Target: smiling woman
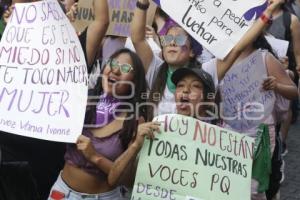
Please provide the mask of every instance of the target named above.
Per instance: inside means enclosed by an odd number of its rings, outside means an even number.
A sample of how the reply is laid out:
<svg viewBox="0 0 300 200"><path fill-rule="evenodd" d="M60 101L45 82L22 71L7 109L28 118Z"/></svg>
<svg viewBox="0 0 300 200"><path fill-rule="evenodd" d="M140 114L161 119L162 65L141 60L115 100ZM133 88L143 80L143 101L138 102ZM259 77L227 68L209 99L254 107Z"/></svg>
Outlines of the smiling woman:
<svg viewBox="0 0 300 200"><path fill-rule="evenodd" d="M112 186L108 184L107 175L114 161L127 149L129 144L134 138L136 133L138 121L137 120L142 117L147 120L145 106L139 106L145 102L141 94L146 92L146 87L145 74L142 62L136 54L127 49L120 49L112 55L103 69L102 74L98 79L98 84L90 92L92 96L88 104L85 122L86 127L78 140L76 145L67 145L67 150L65 156L65 165L50 193L50 199L54 197L57 193L64 195L68 200L81 199L88 194L91 199L97 199L108 195L110 199L123 199L122 194L120 194L120 187ZM129 93L134 93L134 97L128 97ZM126 82L131 83L131 85L126 84ZM133 115L136 117L128 117Z"/></svg>
<svg viewBox="0 0 300 200"><path fill-rule="evenodd" d="M65 149L65 144L31 139L11 134L0 133L0 146L1 146L3 162L0 169L0 199L29 199L33 200L40 199L47 199L50 189L63 165L63 156ZM82 41L82 46L86 53L86 59L89 66L91 66L97 50L101 41L105 34L108 23L108 9L106 0L98 0L94 2L96 11L95 19L80 38L84 38L84 45ZM90 188L85 190L86 183L83 179L87 177L90 178L87 182L91 188L97 190L98 193L104 193L113 190L120 196L120 191L116 188L111 188L105 183L105 174L103 180L99 180L93 175L89 175L89 173L74 167L70 170L76 181L72 182L73 179L65 178L72 183L77 182L82 183L81 187L77 191L88 193ZM75 81L79 77L83 77L84 69L80 67L67 74L68 67L58 72L51 72L45 68L44 73L34 72L41 75L43 82L55 74L60 76L60 84L64 81ZM60 102L53 99L59 96L52 95L52 100L50 100L50 95L46 93L42 94L32 94L35 95L40 95L40 104L33 105L34 100L30 101L30 94L23 94L24 98L29 97L20 101L21 107L24 111L31 101L31 106L35 106L36 111L42 110L47 112L47 105L49 99L49 106L55 105L52 101ZM29 121L25 119L22 122L23 132L29 129L38 131L42 128L47 128L48 134L68 134L68 129L59 129L53 126L49 127L43 127L35 126L34 121ZM47 2L57 2L53 1L42 1L44 4L43 10L36 10L43 19L58 19L61 13L58 7L54 8L51 4L47 4ZM21 175L16 171L20 168L15 168L5 175L3 173L7 172L3 166L6 162L13 161L22 165L22 161L26 161L34 174L34 179L28 171ZM17 94L13 104L17 104L22 91L11 91L1 88L0 95L3 95L1 105L9 106L8 100L12 102L12 95ZM27 12L22 9L15 11L14 20L21 21L26 19L26 13L28 21L35 19L34 10L34 6L30 6L32 13ZM89 166L93 165L84 156L84 150L75 148L74 152ZM44 44L50 44L52 39L52 34L53 29L50 28L46 30L49 34L44 34ZM130 120L131 124L125 123L127 127L122 129L129 134L133 134L135 122ZM5 71L5 81L10 82L14 74L1 67L1 72ZM68 42L77 38L70 38L62 26L63 38L56 38L65 40L67 44ZM13 122L13 121L0 122L6 126L14 127L19 125L19 121ZM116 142L122 146L119 138L119 134L115 134L110 138L112 142ZM63 63L63 53L57 51L58 55L57 65ZM38 187L39 194L33 193L29 194L31 187ZM71 51L70 56L71 61L77 62L75 52ZM60 192L53 191L52 197L56 196L64 192L56 187L55 190ZM114 145L107 145L112 148L113 156L117 156L118 150L114 150ZM25 81L31 81L31 77L33 70L28 70L28 79ZM42 98L45 97L44 103L42 108ZM92 135L88 135L97 141L102 139L95 139ZM67 49L63 44L60 49ZM75 200L72 195L69 199ZM67 98L66 92L63 96ZM80 148L83 143L81 139ZM51 110L52 114L56 110ZM3 49L2 55L5 54ZM145 74L138 75L141 77ZM64 173L68 173L67 169ZM7 186L9 189L5 190ZM24 177L25 175L30 177Z"/></svg>

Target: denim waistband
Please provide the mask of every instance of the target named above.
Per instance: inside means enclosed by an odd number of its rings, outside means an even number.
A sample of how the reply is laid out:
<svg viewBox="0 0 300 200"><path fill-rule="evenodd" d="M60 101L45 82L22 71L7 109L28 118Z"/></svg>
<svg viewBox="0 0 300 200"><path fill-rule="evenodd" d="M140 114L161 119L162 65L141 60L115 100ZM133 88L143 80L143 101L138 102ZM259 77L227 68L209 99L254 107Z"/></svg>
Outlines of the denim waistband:
<svg viewBox="0 0 300 200"><path fill-rule="evenodd" d="M64 181L61 176L61 174L60 174L57 180L57 181L66 193L65 196L66 198L75 197L83 199L92 199L105 200L109 200L114 199L121 198L121 188L119 187L107 192L95 194L90 194L78 192L69 187Z"/></svg>

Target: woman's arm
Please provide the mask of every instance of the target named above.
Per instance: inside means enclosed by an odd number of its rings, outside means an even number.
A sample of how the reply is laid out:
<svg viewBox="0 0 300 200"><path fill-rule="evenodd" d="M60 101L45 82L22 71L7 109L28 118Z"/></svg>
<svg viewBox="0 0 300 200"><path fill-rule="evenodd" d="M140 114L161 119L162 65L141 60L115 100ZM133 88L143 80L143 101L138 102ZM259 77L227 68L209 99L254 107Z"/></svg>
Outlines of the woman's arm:
<svg viewBox="0 0 300 200"><path fill-rule="evenodd" d="M77 141L77 148L85 157L88 160L100 169L107 174L108 174L112 166L113 166L113 162L105 157L97 153L90 139L90 138L87 137L83 135L80 135Z"/></svg>
<svg viewBox="0 0 300 200"><path fill-rule="evenodd" d="M297 87L285 71L283 66L282 65L272 54L268 53L266 57L266 64L268 73L268 77L264 82L262 87L266 90L273 90L284 97L291 100L296 99L297 99L298 95L297 91Z"/></svg>
<svg viewBox="0 0 300 200"><path fill-rule="evenodd" d="M152 50L147 41L145 36L146 32L146 22L147 10L143 10L137 7L136 8L134 12L134 16L133 19L131 23L131 38L136 51L136 52L141 59L145 68L145 72L147 72L153 58L153 54ZM138 0L138 2L145 5L149 4L149 0Z"/></svg>
<svg viewBox="0 0 300 200"><path fill-rule="evenodd" d="M109 24L109 17L107 0L94 0L95 20L88 26L87 33L86 49L87 57L87 63L90 67L93 63L97 52L100 47L101 42L105 35Z"/></svg>
<svg viewBox="0 0 300 200"><path fill-rule="evenodd" d="M141 148L141 147L135 144L131 144L125 152L119 157L117 159L112 166L108 176L108 184L112 186L116 185L120 182L130 182L131 185L133 180L134 180L132 176L134 176L136 170L134 166L135 160ZM128 181L120 181L125 179L132 179Z"/></svg>
<svg viewBox="0 0 300 200"><path fill-rule="evenodd" d="M146 136L152 139L154 138L154 131L159 132L159 127L160 123L156 122L147 122L149 123L144 123L139 125L137 134L135 139L129 147L114 163L109 173L108 180L109 185L115 185L119 183L123 176L124 177L130 178L134 180L132 176L129 172L133 170L134 162L138 153L142 146L143 145L145 136Z"/></svg>
<svg viewBox="0 0 300 200"><path fill-rule="evenodd" d="M132 169L134 162L135 158L142 146L144 141L144 137L147 136L150 138L154 138L154 131L159 132L159 127L160 123L156 122L150 122L139 125L138 129L138 133L135 140L130 144L128 149L120 156L114 162L101 155L97 153L90 139L83 135L79 136L77 143L77 148L85 157L88 160L108 175L108 183L113 186L117 184L121 179L122 177L127 176L128 179L128 174Z"/></svg>
<svg viewBox="0 0 300 200"><path fill-rule="evenodd" d="M297 65L300 66L300 23L298 19L295 15L291 15L291 32L292 36L293 48L294 53Z"/></svg>
<svg viewBox="0 0 300 200"><path fill-rule="evenodd" d="M268 25L266 22L264 22L260 17L247 32L237 44L226 57L224 60L217 60L217 67L218 81L222 80L226 73L230 68L233 64L234 62L244 49L255 41L256 39L263 31ZM271 18L272 14L277 7L281 5L284 1L285 0L273 0L273 3L269 5L265 11L263 13L266 17Z"/></svg>

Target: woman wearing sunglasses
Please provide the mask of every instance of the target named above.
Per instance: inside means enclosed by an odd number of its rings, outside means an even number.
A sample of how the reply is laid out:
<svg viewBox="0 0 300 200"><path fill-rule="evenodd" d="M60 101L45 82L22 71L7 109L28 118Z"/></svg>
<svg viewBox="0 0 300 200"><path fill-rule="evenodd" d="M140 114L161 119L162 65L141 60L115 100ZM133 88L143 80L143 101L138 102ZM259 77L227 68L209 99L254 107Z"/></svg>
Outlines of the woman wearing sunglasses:
<svg viewBox="0 0 300 200"><path fill-rule="evenodd" d="M63 168L51 190L48 199L52 199L79 200L84 199L88 200L99 199L115 200L124 199L125 191L123 187L108 185L107 176L114 161L117 158L128 148L137 131L138 120L140 116L146 119L145 108L137 105L143 104L145 100L142 98L147 89L143 64L138 55L127 49L120 49L110 56L103 69L94 89L90 90L85 120L85 126L76 144L68 144L65 155L65 163ZM87 60L88 66L92 65L98 46L106 33L108 18L108 8L106 0L96 0L95 5L96 15L95 20L82 34L80 38ZM91 67L87 67L89 72Z"/></svg>
<svg viewBox="0 0 300 200"><path fill-rule="evenodd" d="M145 68L147 81L151 91L149 96L150 100L153 104L149 110L149 115L152 116L169 113L176 113L176 108L174 95L175 87L170 78L175 70L187 66L190 62L192 67L201 67L201 65L196 62L196 56L201 53L201 49L187 32L182 28L173 22L167 21L161 32L162 36L160 38L162 46L162 54L161 58L156 55L154 55L145 39L145 31L146 11L149 4L149 0L139 0L133 17L131 33L132 40L137 53L142 60ZM283 0L277 0L272 3L265 11L262 18L258 20L255 24L232 50L224 60L216 60L217 71L212 71L205 62L202 68L212 75L215 84L217 84L224 76L241 52L258 37L264 28L267 27L266 19L270 18L273 12L274 8L281 4Z"/></svg>
<svg viewBox="0 0 300 200"><path fill-rule="evenodd" d="M176 104L177 109L177 113L182 115L189 116L202 120L206 118L206 122L210 123L209 116L207 115L207 111L212 111L213 107L205 103L214 102L214 98L210 95L215 93L215 89L214 82L210 74L209 74L200 68L195 68L190 66L188 67L179 69L174 72L171 78L171 82L175 84L175 93L174 93ZM159 124L153 122L144 123L139 125L137 134L135 139L131 145L115 162L109 173L108 180L111 185L118 184L121 177L126 176L131 176L133 181L136 168L132 164L136 162L134 162L139 151L142 147L144 142L144 136L152 139L156 136L153 135L160 132Z"/></svg>
<svg viewBox="0 0 300 200"><path fill-rule="evenodd" d="M65 156L65 164L63 169L56 182L52 188L49 199L55 199L56 196L61 196L67 199L73 200L80 199L124 199L124 188L120 187L113 187L108 184L107 177L114 160L117 158L126 150L136 131L138 123L136 118L135 113L139 113L140 117L146 118L145 114L145 110L140 107L136 108L135 105L143 103L142 94L146 92L146 84L143 66L138 56L134 53L127 49L120 49L112 55L103 70L102 74L96 87L90 92L85 122L86 127L75 145L67 145L67 150Z"/></svg>

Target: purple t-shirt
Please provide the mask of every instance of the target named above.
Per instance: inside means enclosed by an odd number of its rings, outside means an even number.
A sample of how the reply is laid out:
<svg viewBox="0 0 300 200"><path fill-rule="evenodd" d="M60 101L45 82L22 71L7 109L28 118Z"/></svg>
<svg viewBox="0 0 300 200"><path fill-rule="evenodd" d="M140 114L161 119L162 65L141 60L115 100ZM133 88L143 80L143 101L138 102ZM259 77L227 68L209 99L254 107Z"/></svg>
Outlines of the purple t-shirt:
<svg viewBox="0 0 300 200"><path fill-rule="evenodd" d="M87 129L85 129L82 134L90 138L94 147L96 151L96 152L109 159L112 161L116 160L124 151L121 141L119 137L119 131L107 137L101 138L95 137L92 133L92 132ZM81 152L77 150L76 144L68 144L65 156L65 160L67 163L77 167L84 170L84 171L93 175L96 175L100 180L106 179L107 175L92 163L87 160Z"/></svg>

